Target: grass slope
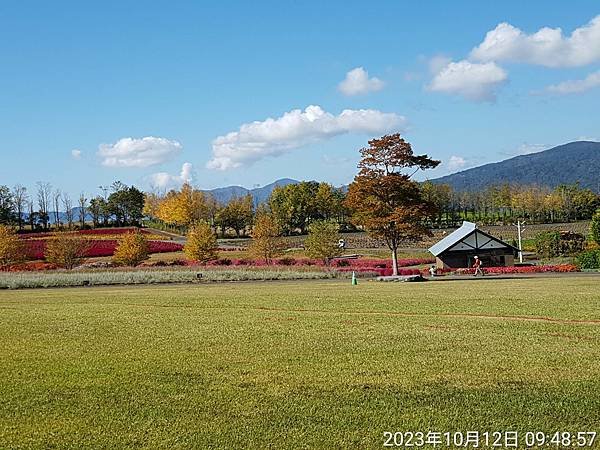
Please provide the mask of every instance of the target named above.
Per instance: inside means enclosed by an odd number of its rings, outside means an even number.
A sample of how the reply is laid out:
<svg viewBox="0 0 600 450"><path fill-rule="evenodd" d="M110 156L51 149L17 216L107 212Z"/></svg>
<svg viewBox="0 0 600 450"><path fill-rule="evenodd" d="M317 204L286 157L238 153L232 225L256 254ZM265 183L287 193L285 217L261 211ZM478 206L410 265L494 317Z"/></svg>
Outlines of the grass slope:
<svg viewBox="0 0 600 450"><path fill-rule="evenodd" d="M119 287L33 291L0 291L0 399L0 448L268 448L368 448L381 448L384 431L491 431L513 429L524 431L600 431L600 292L597 278L562 278L554 279L461 281L408 284L364 282L352 288L347 281L318 281L189 286Z"/></svg>

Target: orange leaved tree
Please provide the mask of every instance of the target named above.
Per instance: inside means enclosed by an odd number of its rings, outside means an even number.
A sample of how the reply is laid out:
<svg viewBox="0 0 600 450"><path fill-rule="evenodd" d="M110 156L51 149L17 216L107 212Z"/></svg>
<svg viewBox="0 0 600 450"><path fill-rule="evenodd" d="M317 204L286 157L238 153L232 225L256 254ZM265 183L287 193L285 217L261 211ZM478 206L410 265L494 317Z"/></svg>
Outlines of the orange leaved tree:
<svg viewBox="0 0 600 450"><path fill-rule="evenodd" d="M145 236L139 232L129 232L124 234L123 234L118 243L112 259L114 263L121 265L132 266L136 266L145 260L149 258L149 245Z"/></svg>
<svg viewBox="0 0 600 450"><path fill-rule="evenodd" d="M404 242L421 239L424 235L430 235L430 231L423 223L426 218L431 216L435 208L431 203L425 200L420 185L410 178L418 171L436 167L441 162L431 159L426 155L414 155L411 145L397 133L368 141L369 146L360 150L362 158L358 165L359 172L350 185L345 204L352 212L352 220L356 225L361 226L373 237L384 240L392 253L393 275L398 275L397 249Z"/></svg>

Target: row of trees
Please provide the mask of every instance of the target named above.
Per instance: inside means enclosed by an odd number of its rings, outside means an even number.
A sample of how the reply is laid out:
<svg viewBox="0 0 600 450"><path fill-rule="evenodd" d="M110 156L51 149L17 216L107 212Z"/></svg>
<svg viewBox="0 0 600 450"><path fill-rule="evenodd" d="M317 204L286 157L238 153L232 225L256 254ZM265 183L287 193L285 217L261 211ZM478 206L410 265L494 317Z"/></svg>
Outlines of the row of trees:
<svg viewBox="0 0 600 450"><path fill-rule="evenodd" d="M256 218L252 231L252 239L249 249L249 255L265 261L268 265L272 263L273 259L282 254L285 248L281 234L281 230L272 214L262 211ZM338 246L339 232L339 226L336 222L329 220L315 220L308 228L308 235L305 241L306 256L313 258L320 259L327 265L333 257L340 256L342 249ZM211 226L205 222L200 222L191 226L187 235L187 239L184 251L188 258L195 261L207 262L218 258L218 250L217 237Z"/></svg>
<svg viewBox="0 0 600 450"><path fill-rule="evenodd" d="M297 232L304 233L311 222L319 220L334 221L340 225L347 224L347 210L344 206L345 197L342 191L327 183L302 182L282 187L276 187L266 203L256 206L251 195L231 198L226 204L220 204L211 195L193 188L188 184L184 184L180 190L172 190L163 195L152 193L146 194L143 213L149 218L156 219L173 226L186 227L198 222L206 222L223 236L230 230L238 237L248 234L257 215L269 213L276 222L281 234L287 235Z"/></svg>
<svg viewBox="0 0 600 450"><path fill-rule="evenodd" d="M75 203L69 194L58 189L53 188L51 184L46 182L38 182L32 192L22 185L17 185L11 189L6 186L0 186L0 224L15 225L21 230L27 226L32 230L37 229L48 230L53 223L56 228L64 228L71 229L77 226L84 228L90 216L94 227L115 225L119 226L140 224L143 216L143 210L145 199L145 194L134 186L128 186L118 181L109 187L103 188L104 196L99 195L89 199L82 193Z"/></svg>
<svg viewBox="0 0 600 450"><path fill-rule="evenodd" d="M83 194L79 197L77 204L84 207L78 210L74 207L74 203L69 194L53 188L50 183L38 182L34 191L30 194L27 188L19 184L12 189L4 185L0 186L0 224L6 224L15 225L22 230L27 224L31 229L40 228L47 230L52 221L60 225L62 221L70 228L77 221L82 227L85 222L85 205L87 200ZM59 211L65 211L64 220Z"/></svg>
<svg viewBox="0 0 600 450"><path fill-rule="evenodd" d="M0 223L45 230L53 223L58 228L84 227L90 220L94 227L111 226L139 225L144 217L185 230L195 223L206 222L221 236L232 233L239 237L249 234L258 215L268 213L276 223L281 234L286 235L306 232L311 223L318 221L334 221L342 231L365 227L356 221L356 205L369 197L368 192L338 189L327 183L305 182L275 188L267 201L257 206L250 195L235 197L223 205L210 195L187 184L166 194L144 193L136 187L117 182L103 189L103 194L89 199L82 193L75 203L68 194L54 188L48 183L39 182L33 192L18 184L12 189L0 185ZM576 184L559 186L554 189L535 186L521 186L501 185L474 192L454 192L450 186L428 182L404 185L407 190L400 192L409 208L417 208L411 213L421 217L423 228L457 226L463 220L472 220L484 223L512 223L518 218L525 218L531 223L568 221L589 219L600 206L600 196L592 191ZM367 149L362 149L363 159L360 164L359 180L368 181L366 170L370 163L376 173L387 177L406 169L413 171L432 167L432 162L425 163L424 157L410 156L411 148L398 134L370 141ZM417 196L429 206L421 212L411 199ZM396 150L402 158L402 162L389 161ZM385 165L376 158L387 158Z"/></svg>
<svg viewBox="0 0 600 450"><path fill-rule="evenodd" d="M537 186L512 186L508 184L496 186L491 186L484 190L471 192L455 192L447 185L433 183L429 181L422 184L424 196L436 206L437 214L429 219L432 225L441 227L454 225L461 220L474 220L485 223L512 223L518 218L526 218L531 223L568 222L578 220L590 219L594 212L600 205L600 196L589 189L583 188L577 184L561 185L553 189Z"/></svg>
<svg viewBox="0 0 600 450"><path fill-rule="evenodd" d="M327 183L303 182L274 189L268 200L263 204L256 206L251 196L235 197L222 205L207 193L197 190L186 184L179 190L173 190L164 195L146 194L144 212L146 216L171 225L185 228L199 221L207 222L223 237L228 231L238 236L248 235L257 214L267 212L272 215L283 235L305 234L310 224L315 221L335 221L342 231L356 229L356 221L352 220L353 210L351 205L357 201L350 197L365 193L356 194L338 189ZM589 219L600 206L600 196L578 185L562 185L554 189L532 186L493 186L481 192L455 192L447 185L428 182L411 184L411 189L418 191L424 201L431 206L423 217L423 226L443 228L457 226L465 219L487 224L503 224L515 222L518 218L527 219L529 223L565 222ZM402 192L403 196L414 196L415 192Z"/></svg>

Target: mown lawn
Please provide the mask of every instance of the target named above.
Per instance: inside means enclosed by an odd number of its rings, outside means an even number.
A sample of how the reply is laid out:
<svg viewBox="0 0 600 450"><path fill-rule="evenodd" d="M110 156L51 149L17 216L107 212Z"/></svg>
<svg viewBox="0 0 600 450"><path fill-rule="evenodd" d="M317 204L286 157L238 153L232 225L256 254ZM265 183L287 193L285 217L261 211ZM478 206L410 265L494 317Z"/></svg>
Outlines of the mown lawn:
<svg viewBox="0 0 600 450"><path fill-rule="evenodd" d="M0 448L269 448L382 448L384 431L600 431L600 277L563 277L546 279L455 281L404 284L365 282L353 287L346 281L318 281L0 291Z"/></svg>

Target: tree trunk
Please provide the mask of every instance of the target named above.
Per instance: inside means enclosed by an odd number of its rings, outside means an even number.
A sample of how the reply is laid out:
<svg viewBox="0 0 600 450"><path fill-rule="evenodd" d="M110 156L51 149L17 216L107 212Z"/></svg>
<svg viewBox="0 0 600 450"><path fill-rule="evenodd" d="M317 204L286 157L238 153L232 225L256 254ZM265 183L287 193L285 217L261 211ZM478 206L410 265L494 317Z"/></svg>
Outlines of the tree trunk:
<svg viewBox="0 0 600 450"><path fill-rule="evenodd" d="M395 245L393 249L392 247L392 267L393 271L392 275L394 276L398 276L398 263L397 252L397 248Z"/></svg>

